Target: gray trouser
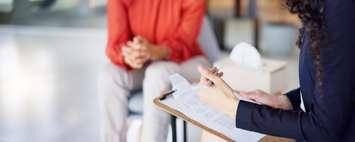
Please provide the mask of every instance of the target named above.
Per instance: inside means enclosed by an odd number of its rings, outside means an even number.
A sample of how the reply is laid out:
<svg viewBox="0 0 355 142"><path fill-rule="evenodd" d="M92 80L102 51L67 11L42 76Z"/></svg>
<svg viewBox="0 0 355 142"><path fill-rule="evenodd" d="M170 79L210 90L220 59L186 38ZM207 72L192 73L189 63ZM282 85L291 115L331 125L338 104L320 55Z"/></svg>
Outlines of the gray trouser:
<svg viewBox="0 0 355 142"><path fill-rule="evenodd" d="M143 69L131 71L129 72L111 64L107 65L104 72L100 75L99 84L99 95L101 107L104 114L103 119L103 137L105 142L125 142L126 140L127 123L126 123L128 111L128 101L127 99L131 92L129 91L143 87L144 100L143 107L144 111L143 122L143 126L141 139L145 142L166 142L169 122L169 115L166 113L156 108L153 103L153 99L161 94L162 91L168 90L170 86L168 78L170 74L180 73L190 81L194 82L198 81L200 75L197 70L198 65L210 66L206 58L200 56L191 59L181 64L177 64L169 61L161 61L155 62Z"/></svg>

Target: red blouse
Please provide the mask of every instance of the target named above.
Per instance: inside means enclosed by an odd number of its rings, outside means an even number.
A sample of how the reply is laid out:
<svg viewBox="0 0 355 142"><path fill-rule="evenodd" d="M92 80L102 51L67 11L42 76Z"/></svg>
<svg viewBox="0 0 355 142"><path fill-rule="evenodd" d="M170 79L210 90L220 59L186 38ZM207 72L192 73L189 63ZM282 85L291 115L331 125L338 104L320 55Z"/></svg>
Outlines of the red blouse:
<svg viewBox="0 0 355 142"><path fill-rule="evenodd" d="M171 52L168 59L177 63L180 63L187 60L196 55L203 55L197 40L202 22L206 6L205 0L108 0L107 10L108 14L108 43L106 50L106 54L113 64L120 66L128 70L132 69L124 63L122 54L121 53L121 46L134 37L134 36L139 35L144 37L152 43L159 45L163 48L170 48Z"/></svg>

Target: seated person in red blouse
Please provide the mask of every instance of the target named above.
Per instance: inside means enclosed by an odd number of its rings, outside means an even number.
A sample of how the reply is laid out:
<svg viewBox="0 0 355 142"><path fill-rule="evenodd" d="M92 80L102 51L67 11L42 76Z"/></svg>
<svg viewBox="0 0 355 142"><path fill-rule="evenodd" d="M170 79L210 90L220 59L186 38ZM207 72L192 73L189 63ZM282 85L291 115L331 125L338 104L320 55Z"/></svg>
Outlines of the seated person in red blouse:
<svg viewBox="0 0 355 142"><path fill-rule="evenodd" d="M199 74L196 68L199 65L209 65L208 61L203 55L197 40L203 19L206 4L204 0L108 0L108 45L106 49L107 56L111 62L106 68L100 77L99 86L99 94L104 114L104 131L103 135L105 141L123 142L126 141L128 105L128 98L132 90L143 88L144 101L142 105L144 110L142 130L140 136L141 141L148 142L166 142L169 122L169 115L155 108L153 104L153 99L161 94L161 92L167 90L170 86L168 78L171 74L177 73L181 74L191 81L199 81Z"/></svg>

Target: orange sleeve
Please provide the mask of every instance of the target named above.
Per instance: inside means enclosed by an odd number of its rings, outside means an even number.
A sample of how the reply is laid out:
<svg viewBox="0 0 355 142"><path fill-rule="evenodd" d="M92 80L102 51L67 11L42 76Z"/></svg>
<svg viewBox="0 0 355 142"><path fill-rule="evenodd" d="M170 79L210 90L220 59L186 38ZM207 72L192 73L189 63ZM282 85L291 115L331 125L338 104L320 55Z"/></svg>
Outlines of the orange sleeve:
<svg viewBox="0 0 355 142"><path fill-rule="evenodd" d="M175 31L173 36L163 41L163 46L164 46L171 49L171 52L168 58L169 60L174 61L179 63L193 56L194 52L195 53L201 52L201 50L197 44L197 40L200 30L202 24L203 18L205 12L206 6L205 0L185 0L182 5L182 13L178 28Z"/></svg>
<svg viewBox="0 0 355 142"><path fill-rule="evenodd" d="M128 65L124 63L122 54L121 53L121 48L123 44L130 40L131 34L130 28L129 26L127 10L125 3L121 0L108 0L107 8L108 26L108 41L106 49L106 54L112 63L120 66L127 70L128 70L132 69Z"/></svg>

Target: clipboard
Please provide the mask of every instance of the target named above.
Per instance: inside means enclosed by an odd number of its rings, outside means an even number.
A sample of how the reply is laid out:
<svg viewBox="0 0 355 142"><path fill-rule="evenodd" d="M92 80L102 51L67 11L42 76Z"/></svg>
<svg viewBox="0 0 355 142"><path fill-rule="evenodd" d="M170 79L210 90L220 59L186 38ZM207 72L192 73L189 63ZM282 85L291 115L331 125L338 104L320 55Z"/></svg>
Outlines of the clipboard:
<svg viewBox="0 0 355 142"><path fill-rule="evenodd" d="M234 142L234 140L224 135L224 134L217 131L193 119L187 116L181 112L162 103L160 102L163 100L167 98L168 97L172 97L171 95L176 91L172 90L164 93L160 96L154 99L154 101L153 101L156 106L162 110L181 119L201 128L229 142Z"/></svg>
<svg viewBox="0 0 355 142"><path fill-rule="evenodd" d="M222 133L215 130L187 116L183 113L160 102L168 97L172 97L172 94L176 91L172 90L164 93L160 96L154 99L153 101L156 106L160 109L183 120L193 124L194 125L207 131L210 133L215 135L229 142L233 142L235 141ZM267 135L266 136L259 140L259 142L295 142L295 140L290 139L286 138L278 137Z"/></svg>

